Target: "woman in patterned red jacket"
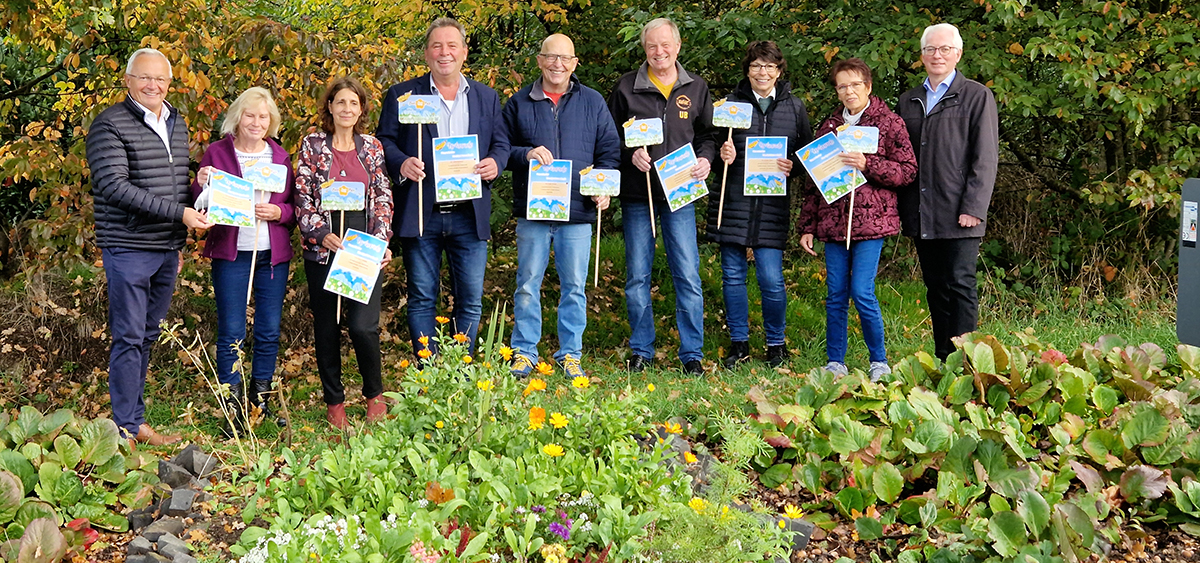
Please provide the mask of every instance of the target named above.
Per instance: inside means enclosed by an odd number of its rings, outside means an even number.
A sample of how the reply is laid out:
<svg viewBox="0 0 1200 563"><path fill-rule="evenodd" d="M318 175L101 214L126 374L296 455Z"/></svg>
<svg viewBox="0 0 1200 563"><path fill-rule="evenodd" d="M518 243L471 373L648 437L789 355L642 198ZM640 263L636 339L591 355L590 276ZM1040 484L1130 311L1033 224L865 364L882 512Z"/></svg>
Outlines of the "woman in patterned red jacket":
<svg viewBox="0 0 1200 563"><path fill-rule="evenodd" d="M348 424L344 406L345 394L341 379L340 329L337 319L337 296L323 289L330 267L331 253L341 249L344 232L351 227L387 241L390 237L393 208L383 149L378 139L363 133L368 98L365 89L354 78L342 77L331 82L319 105L321 131L311 134L302 141L296 181L298 223L302 238L314 330L316 358L327 410L327 419L332 426L343 430ZM348 299L342 300L341 309L354 349L362 380L368 421L379 420L387 411L382 399L381 360L379 329L381 284L376 284L367 305ZM357 182L365 185L365 210L333 213L321 207L321 187L334 181ZM391 250L386 250L383 263L390 262Z"/></svg>
<svg viewBox="0 0 1200 563"><path fill-rule="evenodd" d="M847 346L848 302L852 298L859 313L863 334L870 356L869 376L874 382L890 372L884 342L884 324L875 291L875 279L884 238L901 232L895 190L912 182L917 172L916 160L903 120L872 94L871 69L859 58L838 61L832 68L830 77L842 105L816 129L815 138L848 126L879 128L878 151L873 154L851 152L840 155L843 163L861 171L867 182L855 190L849 250L846 245L850 198L844 197L829 205L809 180L798 225L803 249L814 256L813 237L824 242L827 277L827 369L837 375L845 375L849 372L844 362Z"/></svg>

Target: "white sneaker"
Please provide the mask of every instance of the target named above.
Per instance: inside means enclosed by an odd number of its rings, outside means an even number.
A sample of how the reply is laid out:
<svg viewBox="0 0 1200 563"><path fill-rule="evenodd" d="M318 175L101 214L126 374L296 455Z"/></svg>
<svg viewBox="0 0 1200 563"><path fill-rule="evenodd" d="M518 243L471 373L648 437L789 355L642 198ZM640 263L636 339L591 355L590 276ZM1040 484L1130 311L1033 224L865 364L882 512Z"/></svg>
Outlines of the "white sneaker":
<svg viewBox="0 0 1200 563"><path fill-rule="evenodd" d="M872 382L876 382L880 381L881 377L891 373L891 369L887 362L871 362L869 369L869 377Z"/></svg>
<svg viewBox="0 0 1200 563"><path fill-rule="evenodd" d="M838 377L843 377L848 375L848 368L844 363L831 361L822 368Z"/></svg>

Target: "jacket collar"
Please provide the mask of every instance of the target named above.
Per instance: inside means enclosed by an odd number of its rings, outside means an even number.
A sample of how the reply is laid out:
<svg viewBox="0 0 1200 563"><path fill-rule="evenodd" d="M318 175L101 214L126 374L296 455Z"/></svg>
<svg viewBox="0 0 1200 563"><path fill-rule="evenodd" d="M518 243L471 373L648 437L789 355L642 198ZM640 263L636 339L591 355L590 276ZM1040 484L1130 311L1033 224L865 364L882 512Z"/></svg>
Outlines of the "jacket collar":
<svg viewBox="0 0 1200 563"><path fill-rule="evenodd" d="M748 78L743 78L738 84L735 89L737 96L742 99L754 103L757 99L756 94L753 89ZM772 106L782 100L791 97L790 83L782 78L776 82L775 89L775 97Z"/></svg>
<svg viewBox="0 0 1200 563"><path fill-rule="evenodd" d="M332 142L333 136L323 131L319 132L323 143L332 155L334 150ZM361 154L364 146L364 140L361 134L354 133L353 137L357 154Z"/></svg>
<svg viewBox="0 0 1200 563"><path fill-rule="evenodd" d="M137 102L127 93L125 100L123 102L124 107L137 118L138 123L144 123L144 118L146 111L142 105ZM164 99L164 106L168 109L167 122L168 132L173 134L174 128L179 112Z"/></svg>
<svg viewBox="0 0 1200 563"><path fill-rule="evenodd" d="M545 93L543 86L543 78L539 76L532 85L529 96L533 100L538 101L550 99ZM579 82L576 76L572 74L569 82L568 89L564 94L564 96L571 94L575 91Z"/></svg>
<svg viewBox="0 0 1200 563"><path fill-rule="evenodd" d="M634 92L655 92L659 90L650 80L649 75L649 67L648 62L643 62L637 71L634 83ZM678 76L675 85L682 87L694 81L694 78L683 68L681 64L677 61L675 65Z"/></svg>

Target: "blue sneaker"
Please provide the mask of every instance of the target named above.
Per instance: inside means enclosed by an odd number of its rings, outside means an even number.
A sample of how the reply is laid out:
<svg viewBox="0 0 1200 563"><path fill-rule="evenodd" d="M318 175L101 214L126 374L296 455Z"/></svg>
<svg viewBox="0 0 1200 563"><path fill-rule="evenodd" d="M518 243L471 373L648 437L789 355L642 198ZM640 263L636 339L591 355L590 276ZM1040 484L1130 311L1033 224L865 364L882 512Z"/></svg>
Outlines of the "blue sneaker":
<svg viewBox="0 0 1200 563"><path fill-rule="evenodd" d="M528 377L531 373L534 367L533 362L525 356L518 353L515 354L511 364L510 373L514 377L523 379Z"/></svg>
<svg viewBox="0 0 1200 563"><path fill-rule="evenodd" d="M576 377L586 377L586 373L582 370L580 360L570 355L566 355L560 364L560 365L566 375L569 379L573 379Z"/></svg>

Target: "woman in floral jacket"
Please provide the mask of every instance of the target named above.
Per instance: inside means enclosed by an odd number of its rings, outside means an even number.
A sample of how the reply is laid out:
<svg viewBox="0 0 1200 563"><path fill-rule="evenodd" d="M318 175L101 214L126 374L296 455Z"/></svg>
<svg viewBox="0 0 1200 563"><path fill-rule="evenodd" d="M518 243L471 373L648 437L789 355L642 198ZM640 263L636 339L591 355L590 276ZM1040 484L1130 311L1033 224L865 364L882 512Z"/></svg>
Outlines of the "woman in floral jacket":
<svg viewBox="0 0 1200 563"><path fill-rule="evenodd" d="M884 324L875 291L875 279L884 238L900 232L896 189L911 183L916 176L917 166L904 121L879 98L872 96L871 70L861 59L854 58L836 62L830 76L842 105L816 129L815 138L851 126L879 128L878 149L874 154L850 152L841 155L842 162L862 172L867 182L856 189L852 218L850 214L850 197L843 197L829 205L809 180L798 225L803 249L814 256L813 237L824 242L827 277L827 370L841 376L849 373L845 364L849 298L854 298L870 358L869 375L873 382L890 372L884 342ZM852 220L849 249L846 244L848 218Z"/></svg>
<svg viewBox="0 0 1200 563"><path fill-rule="evenodd" d="M363 133L367 104L367 92L355 78L343 77L332 81L321 100L319 114L322 131L311 134L302 141L296 182L298 223L302 238L311 309L314 319L315 352L327 410L327 419L332 426L343 430L348 424L344 404L345 396L341 378L341 353L337 295L323 289L330 267L331 253L342 249L342 239L347 229L357 229L386 241L390 238L393 207L382 146L376 138ZM367 421L379 420L387 411L382 399L381 358L379 328L381 286L376 284L367 305L348 299L341 300L341 313L348 330L363 381ZM322 208L321 188L336 182L361 183L365 188L365 210L333 213ZM383 264L391 260L389 249L385 254Z"/></svg>

